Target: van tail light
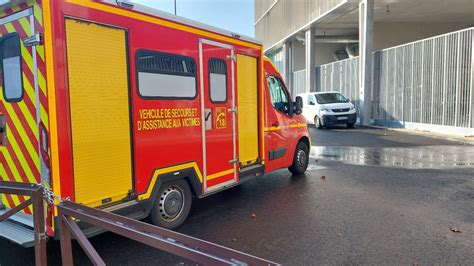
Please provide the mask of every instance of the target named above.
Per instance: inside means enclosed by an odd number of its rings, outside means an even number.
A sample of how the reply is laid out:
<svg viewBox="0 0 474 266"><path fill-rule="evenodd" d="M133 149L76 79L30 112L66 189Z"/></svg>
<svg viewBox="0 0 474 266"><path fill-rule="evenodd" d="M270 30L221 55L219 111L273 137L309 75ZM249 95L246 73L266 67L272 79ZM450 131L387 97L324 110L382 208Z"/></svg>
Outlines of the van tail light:
<svg viewBox="0 0 474 266"><path fill-rule="evenodd" d="M6 144L6 117L2 114L0 114L0 145L5 146Z"/></svg>

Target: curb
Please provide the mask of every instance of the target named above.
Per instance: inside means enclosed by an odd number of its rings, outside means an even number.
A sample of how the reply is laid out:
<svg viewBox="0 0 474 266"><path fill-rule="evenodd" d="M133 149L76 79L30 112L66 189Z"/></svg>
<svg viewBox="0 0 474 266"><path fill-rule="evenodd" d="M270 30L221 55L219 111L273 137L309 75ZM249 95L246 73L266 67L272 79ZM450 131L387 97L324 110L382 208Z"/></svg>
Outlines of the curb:
<svg viewBox="0 0 474 266"><path fill-rule="evenodd" d="M462 142L459 144L466 145L470 145L474 146L474 137L470 136L469 137L465 137L453 135L438 133L427 131L414 130L410 129L398 128L391 128L379 126L370 125L368 126L363 126L362 128L367 128L378 129L401 132L414 135L418 135L423 136L440 139L452 141L457 142ZM362 127L360 125L359 128L361 128Z"/></svg>

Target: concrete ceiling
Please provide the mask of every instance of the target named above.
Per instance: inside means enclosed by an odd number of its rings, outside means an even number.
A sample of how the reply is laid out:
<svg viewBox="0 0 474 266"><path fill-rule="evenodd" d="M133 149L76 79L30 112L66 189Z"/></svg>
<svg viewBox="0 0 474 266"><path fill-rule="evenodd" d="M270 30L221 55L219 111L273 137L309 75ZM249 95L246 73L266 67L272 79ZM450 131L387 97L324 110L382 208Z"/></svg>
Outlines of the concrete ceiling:
<svg viewBox="0 0 474 266"><path fill-rule="evenodd" d="M375 0L375 23L465 23L474 27L474 0ZM342 10L335 10L317 22L316 26L319 34L323 31L332 35L337 34L349 33L358 28L359 12L358 1L349 0Z"/></svg>

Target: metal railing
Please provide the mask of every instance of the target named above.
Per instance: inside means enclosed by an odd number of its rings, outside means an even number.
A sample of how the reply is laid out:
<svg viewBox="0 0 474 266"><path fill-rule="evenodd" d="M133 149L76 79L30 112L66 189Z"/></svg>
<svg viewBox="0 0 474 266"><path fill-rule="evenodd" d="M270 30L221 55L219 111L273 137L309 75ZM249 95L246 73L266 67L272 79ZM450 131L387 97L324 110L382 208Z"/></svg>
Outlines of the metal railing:
<svg viewBox="0 0 474 266"><path fill-rule="evenodd" d="M0 181L0 194L7 194L20 195L28 197L30 198L0 215L0 222L2 222L31 205L33 206L33 220L34 228L35 250L35 261L36 265L47 265L46 241L44 211L43 191L38 185L22 183Z"/></svg>
<svg viewBox="0 0 474 266"><path fill-rule="evenodd" d="M299 71L293 72L291 91L292 89L292 95L295 96L301 93L305 93L307 89L306 86L306 70L304 69Z"/></svg>
<svg viewBox="0 0 474 266"><path fill-rule="evenodd" d="M392 125L398 123L402 124L406 122L421 124L463 128L474 128L474 90L473 86L474 66L473 57L474 28L462 30L402 45L382 50L374 53L373 86L372 97L373 107L372 118L378 121L384 121ZM340 91L348 96L357 104L359 99L359 57L320 66L316 68L317 84L317 91L326 91L331 90Z"/></svg>
<svg viewBox="0 0 474 266"><path fill-rule="evenodd" d="M73 261L71 243L71 237L74 236L89 258L96 265L105 265L105 263L73 220L73 218L92 225L150 246L198 263L205 265L279 265L275 263L231 249L172 231L117 215L66 201L57 206L60 223L59 231L61 246L61 252L63 265L72 265Z"/></svg>
<svg viewBox="0 0 474 266"><path fill-rule="evenodd" d="M427 124L469 128L473 127L473 115L472 110L473 104L473 56L472 52L474 28L455 32L411 43L379 51L374 56L374 91L373 98L375 106L373 116L376 120L398 121Z"/></svg>
<svg viewBox="0 0 474 266"><path fill-rule="evenodd" d="M331 91L339 91L351 100L356 105L356 109L359 110L360 95L359 90L359 58L355 57L330 64L319 66L316 70L316 91L320 92Z"/></svg>
<svg viewBox="0 0 474 266"><path fill-rule="evenodd" d="M35 259L36 265L47 265L44 208L44 199L53 204L59 201L56 207L58 213L59 229L58 233L60 241L62 265L74 265L71 240L74 237L94 265L105 265L104 261L94 248L75 221L80 221L125 237L197 263L205 265L279 265L276 263L228 248L162 228L100 210L73 203L68 200L63 200L41 185L0 181L0 193L28 196L30 198L0 215L0 222L4 221L32 204L33 208L33 214L35 245Z"/></svg>

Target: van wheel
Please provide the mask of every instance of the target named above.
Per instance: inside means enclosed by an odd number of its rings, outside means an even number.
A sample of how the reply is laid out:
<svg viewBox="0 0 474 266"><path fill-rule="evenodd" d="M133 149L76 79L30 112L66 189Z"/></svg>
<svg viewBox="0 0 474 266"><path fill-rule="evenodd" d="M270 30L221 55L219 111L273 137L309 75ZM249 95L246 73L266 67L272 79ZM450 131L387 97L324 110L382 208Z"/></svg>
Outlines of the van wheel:
<svg viewBox="0 0 474 266"><path fill-rule="evenodd" d="M180 179L164 183L161 187L158 193L158 196L152 208L150 216L153 224L168 229L175 229L182 225L188 216L192 205L192 193L188 183L185 179Z"/></svg>
<svg viewBox="0 0 474 266"><path fill-rule="evenodd" d="M323 128L323 124L322 126L321 121L319 117L317 116L315 116L314 121L315 128L319 129Z"/></svg>
<svg viewBox="0 0 474 266"><path fill-rule="evenodd" d="M300 175L304 173L307 169L309 162L309 149L306 143L300 141L297 145L295 152L293 161L292 165L288 168L290 172L296 175Z"/></svg>
<svg viewBox="0 0 474 266"><path fill-rule="evenodd" d="M348 123L347 126L349 128L354 128L354 123Z"/></svg>

